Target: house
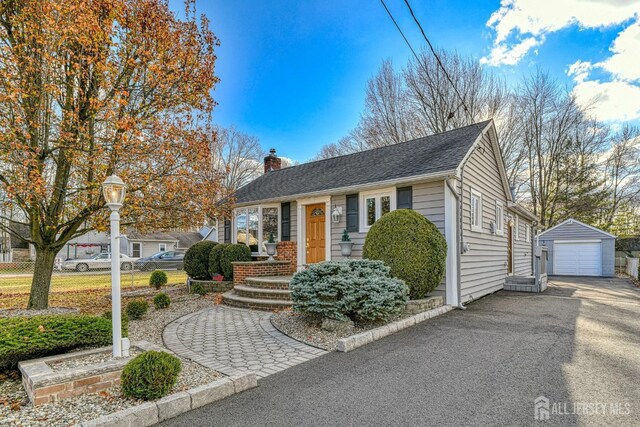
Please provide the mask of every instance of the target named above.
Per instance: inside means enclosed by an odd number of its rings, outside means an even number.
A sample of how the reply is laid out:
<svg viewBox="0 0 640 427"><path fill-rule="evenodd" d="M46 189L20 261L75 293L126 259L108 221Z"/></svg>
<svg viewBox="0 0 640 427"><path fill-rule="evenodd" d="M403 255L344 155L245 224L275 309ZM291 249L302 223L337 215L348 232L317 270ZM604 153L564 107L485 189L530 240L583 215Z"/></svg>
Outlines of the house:
<svg viewBox="0 0 640 427"><path fill-rule="evenodd" d="M571 218L541 233L537 237L539 244L548 248L548 275L597 276L611 277L615 276L615 244L616 236L592 226Z"/></svg>
<svg viewBox="0 0 640 427"><path fill-rule="evenodd" d="M198 232L157 232L144 234L133 231L127 234L127 253L130 257L137 258L141 258L148 257L158 252L171 251L176 250L185 251L193 245L203 239L203 235Z"/></svg>
<svg viewBox="0 0 640 427"><path fill-rule="evenodd" d="M56 257L63 260L70 259L88 258L93 255L105 252L109 252L110 248L110 239L108 233L92 230L67 242L58 253Z"/></svg>
<svg viewBox="0 0 640 427"><path fill-rule="evenodd" d="M354 244L352 257L360 257L367 231L379 216L396 209L414 209L434 223L446 238L448 249L445 278L435 292L444 295L447 304L458 305L502 289L508 276L532 276L534 256L532 230L536 218L513 200L500 151L493 121L488 121L402 143L281 169L281 162L274 150L264 159L264 174L238 190L234 195L233 218L224 220L224 227L219 227L218 241L248 244L256 258L265 254L264 244L271 233L280 241L289 241L294 248L298 267L326 260L342 259L338 243L343 230L347 229Z"/></svg>

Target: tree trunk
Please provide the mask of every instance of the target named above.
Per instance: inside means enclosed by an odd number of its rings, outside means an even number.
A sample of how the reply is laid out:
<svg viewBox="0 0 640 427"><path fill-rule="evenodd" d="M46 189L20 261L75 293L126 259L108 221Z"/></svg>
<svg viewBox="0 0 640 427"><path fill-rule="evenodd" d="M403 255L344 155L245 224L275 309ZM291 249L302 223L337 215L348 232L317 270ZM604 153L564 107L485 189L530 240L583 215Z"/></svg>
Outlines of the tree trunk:
<svg viewBox="0 0 640 427"><path fill-rule="evenodd" d="M49 300L49 294L54 263L57 251L50 248L36 249L36 257L32 282L29 300L27 308L36 310L48 308Z"/></svg>

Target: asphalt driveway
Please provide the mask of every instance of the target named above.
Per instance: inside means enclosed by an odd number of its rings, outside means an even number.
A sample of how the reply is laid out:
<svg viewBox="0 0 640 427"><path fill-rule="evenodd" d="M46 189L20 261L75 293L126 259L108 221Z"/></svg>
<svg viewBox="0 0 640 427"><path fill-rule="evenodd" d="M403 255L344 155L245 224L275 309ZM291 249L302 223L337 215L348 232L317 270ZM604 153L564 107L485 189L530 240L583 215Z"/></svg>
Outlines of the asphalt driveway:
<svg viewBox="0 0 640 427"><path fill-rule="evenodd" d="M500 292L471 303L466 310L455 310L349 353L331 353L261 380L257 388L191 412L162 425L168 426L260 426L343 425L376 426L380 425L501 426L539 425L626 426L640 425L640 291L624 279L555 278L545 293L540 295ZM549 421L534 420L534 400L541 396L549 400Z"/></svg>

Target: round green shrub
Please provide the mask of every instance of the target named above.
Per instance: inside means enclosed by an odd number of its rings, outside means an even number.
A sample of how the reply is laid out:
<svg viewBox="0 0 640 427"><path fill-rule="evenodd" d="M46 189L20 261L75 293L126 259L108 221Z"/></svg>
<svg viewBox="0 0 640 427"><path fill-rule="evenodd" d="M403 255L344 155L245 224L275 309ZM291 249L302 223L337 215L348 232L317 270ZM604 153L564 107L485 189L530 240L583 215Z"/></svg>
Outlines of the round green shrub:
<svg viewBox="0 0 640 427"><path fill-rule="evenodd" d="M158 309L162 309L167 308L170 306L170 302L171 302L170 298L167 294L163 293L159 293L153 298L153 302L156 308Z"/></svg>
<svg viewBox="0 0 640 427"><path fill-rule="evenodd" d="M381 261L365 260L342 260L314 264L294 275L289 285L294 311L312 313L339 320L365 320L369 321L386 320L392 316L403 311L407 302L409 290L403 281L390 276L390 268Z"/></svg>
<svg viewBox="0 0 640 427"><path fill-rule="evenodd" d="M220 263L222 253L224 249L229 244L218 244L211 249L209 256L209 271L211 277L217 274L222 274L222 271Z"/></svg>
<svg viewBox="0 0 640 427"><path fill-rule="evenodd" d="M251 251L248 246L241 244L230 244L225 246L221 253L220 264L223 276L228 280L233 280L233 262L247 261L251 261Z"/></svg>
<svg viewBox="0 0 640 427"><path fill-rule="evenodd" d="M159 290L161 286L165 286L167 284L168 280L167 274L163 271L159 270L155 270L151 275L149 281L149 285Z"/></svg>
<svg viewBox="0 0 640 427"><path fill-rule="evenodd" d="M146 351L137 356L125 365L121 375L121 385L124 396L145 400L151 400L160 398L167 395L176 383L181 369L181 363L178 358L168 353L155 351Z"/></svg>
<svg viewBox="0 0 640 427"><path fill-rule="evenodd" d="M209 255L213 247L217 246L216 242L206 240L196 243L187 250L184 257L184 269L188 276L197 280L207 280L211 279L211 275L209 272Z"/></svg>
<svg viewBox="0 0 640 427"><path fill-rule="evenodd" d="M207 290L199 283L196 283L190 287L190 292L194 294L197 294L203 296L207 294Z"/></svg>
<svg viewBox="0 0 640 427"><path fill-rule="evenodd" d="M129 302L126 307L125 311L129 319L133 320L137 320L141 318L148 311L149 305L147 301L143 300L135 300Z"/></svg>
<svg viewBox="0 0 640 427"><path fill-rule="evenodd" d="M403 279L410 288L410 299L419 299L436 289L443 277L445 270L447 247L446 240L436 226L426 218L413 210L401 209L386 214L374 223L367 234L363 248L363 258L384 261L391 269L391 276Z"/></svg>

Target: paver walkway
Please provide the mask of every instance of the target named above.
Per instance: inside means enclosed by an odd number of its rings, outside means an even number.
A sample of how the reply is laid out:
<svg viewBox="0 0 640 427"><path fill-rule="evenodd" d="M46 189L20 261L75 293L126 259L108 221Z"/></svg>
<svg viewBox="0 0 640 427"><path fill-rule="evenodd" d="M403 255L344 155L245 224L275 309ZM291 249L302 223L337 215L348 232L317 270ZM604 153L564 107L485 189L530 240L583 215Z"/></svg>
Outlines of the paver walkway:
<svg viewBox="0 0 640 427"><path fill-rule="evenodd" d="M180 318L168 325L163 332L163 339L166 347L180 356L187 358L224 374L230 375L252 371L261 378L314 358L326 353L326 351L315 348L290 338L276 330L271 324L269 317L272 313L216 306Z"/></svg>

